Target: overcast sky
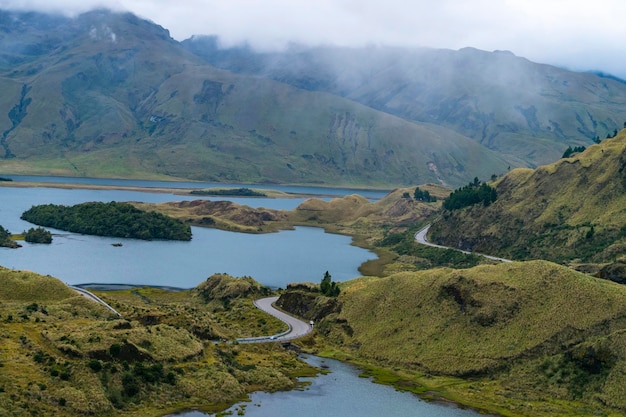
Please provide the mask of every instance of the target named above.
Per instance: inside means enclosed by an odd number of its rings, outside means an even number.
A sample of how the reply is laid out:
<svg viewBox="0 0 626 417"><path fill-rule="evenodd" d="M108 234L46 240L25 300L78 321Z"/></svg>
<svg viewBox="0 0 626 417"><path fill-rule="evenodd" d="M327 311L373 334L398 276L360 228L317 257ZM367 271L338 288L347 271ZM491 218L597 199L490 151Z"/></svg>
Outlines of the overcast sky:
<svg viewBox="0 0 626 417"><path fill-rule="evenodd" d="M621 0L309 0L0 0L0 8L62 12L66 14L76 14L97 6L131 11L168 29L174 39L183 40L195 34L217 34L226 46L246 42L258 48L268 49L279 48L290 42L303 43L311 45L330 44L349 46L360 46L370 44L458 49L469 46L485 50L507 50L536 62L548 63L576 70L601 70L626 78L626 26L622 22L626 14L626 1Z"/></svg>

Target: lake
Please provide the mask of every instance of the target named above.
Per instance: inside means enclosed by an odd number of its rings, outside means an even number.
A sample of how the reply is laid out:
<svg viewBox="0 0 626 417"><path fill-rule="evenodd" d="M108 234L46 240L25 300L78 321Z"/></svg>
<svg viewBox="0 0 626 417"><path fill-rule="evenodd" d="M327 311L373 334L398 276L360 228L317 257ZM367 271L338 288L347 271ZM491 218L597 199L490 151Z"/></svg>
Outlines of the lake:
<svg viewBox="0 0 626 417"><path fill-rule="evenodd" d="M333 360L312 356L305 356L304 360L313 365L319 367L323 365L329 369L330 373L313 378L301 378L302 381L310 381L311 385L302 390L271 393L257 392L250 395L250 401L233 406L227 412L237 415L243 408L245 417L326 417L330 416L353 417L474 417L481 415L473 410L462 409L447 404L425 402L412 393L396 391L393 387L373 383L367 378L360 378L358 369L348 364ZM198 411L188 411L174 415L178 417L205 417L211 415Z"/></svg>
<svg viewBox="0 0 626 417"><path fill-rule="evenodd" d="M159 285L186 288L194 287L214 273L227 273L234 276L251 276L264 285L283 288L290 282L319 281L327 270L335 281L343 281L359 276L358 265L377 256L371 252L351 245L351 237L326 233L320 228L299 227L295 230L268 234L250 234L227 232L208 228L192 227L193 238L190 242L170 241L146 241L81 235L53 229L53 242L50 246L20 242L24 247L17 249L0 248L0 265L10 268L28 270L53 276L73 285L88 283L119 283L141 285ZM18 218L24 211L35 205L48 203L70 205L88 201L142 201L154 203L198 199L198 196L185 196L163 193L111 190L0 187L0 224L11 232L18 233L34 226ZM305 199L231 198L205 197L211 200L226 199L255 207L293 209ZM118 242L123 244L120 248L111 245Z"/></svg>

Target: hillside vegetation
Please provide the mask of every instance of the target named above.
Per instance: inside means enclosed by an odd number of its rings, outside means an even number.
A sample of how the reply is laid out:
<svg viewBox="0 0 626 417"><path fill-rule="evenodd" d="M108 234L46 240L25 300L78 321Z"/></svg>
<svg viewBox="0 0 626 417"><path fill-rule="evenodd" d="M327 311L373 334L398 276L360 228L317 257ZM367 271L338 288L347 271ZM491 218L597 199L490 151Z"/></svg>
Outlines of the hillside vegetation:
<svg viewBox="0 0 626 417"><path fill-rule="evenodd" d="M375 368L386 368L388 372L374 371L373 375L394 383L400 388L452 398L465 404L510 416L587 415L593 415L600 410L616 416L626 410L626 373L625 329L626 321L626 287L579 273L568 268L543 261L482 266L464 270L445 269L398 273L385 278L361 278L341 284L339 312L332 312L319 322L316 329L323 336L312 349L319 349Z"/></svg>
<svg viewBox="0 0 626 417"><path fill-rule="evenodd" d="M517 259L544 259L575 264L586 263L601 264L621 259L626 253L626 161L626 131L622 131L615 137L589 147L583 152L536 169L516 169L492 184L497 191L497 200L487 207L483 205L476 205L459 210L444 212L440 219L431 228L430 237L433 241L455 247Z"/></svg>
<svg viewBox="0 0 626 417"><path fill-rule="evenodd" d="M213 411L223 410L249 392L261 389L270 391L295 388L295 375L313 374L307 365L297 360L296 355L275 344L257 345L238 345L212 342L217 340L273 334L285 330L283 323L263 313L252 305L250 288L263 289L256 283L223 275L211 277L196 290L175 292L151 288L135 288L123 291L97 293L121 312L123 319L112 315L106 308L84 297L54 278L27 272L0 268L0 370L0 415L15 416L47 415L64 416L88 415L99 416L130 416L161 415L194 406ZM207 286L222 288L220 292L211 293L203 290Z"/></svg>

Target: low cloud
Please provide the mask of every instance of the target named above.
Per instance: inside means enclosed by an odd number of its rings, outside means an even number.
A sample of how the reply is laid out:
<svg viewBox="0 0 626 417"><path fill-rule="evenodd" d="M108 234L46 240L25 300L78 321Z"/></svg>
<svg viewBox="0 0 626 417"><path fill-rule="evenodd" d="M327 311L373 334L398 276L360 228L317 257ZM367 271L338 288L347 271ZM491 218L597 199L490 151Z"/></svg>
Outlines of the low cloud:
<svg viewBox="0 0 626 417"><path fill-rule="evenodd" d="M74 15L96 7L105 7L117 10L127 10L167 28L175 39L182 40L197 34L217 34L225 46L246 43L263 50L281 48L290 43L360 46L371 44L401 46L420 46L455 49L470 46L486 50L508 50L532 60L580 70L598 69L626 77L624 37L626 30L619 20L626 13L626 3L621 0L597 0L593 2L554 0L441 0L437 1L375 0L268 0L186 0L178 3L167 0L0 0L0 7L7 9L36 10Z"/></svg>

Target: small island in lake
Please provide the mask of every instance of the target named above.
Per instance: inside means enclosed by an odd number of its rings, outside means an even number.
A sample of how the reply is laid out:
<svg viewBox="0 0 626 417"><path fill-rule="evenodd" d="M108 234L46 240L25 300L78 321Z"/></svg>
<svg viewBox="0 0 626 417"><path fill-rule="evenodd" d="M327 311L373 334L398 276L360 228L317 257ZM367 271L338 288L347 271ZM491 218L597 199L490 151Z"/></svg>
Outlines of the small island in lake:
<svg viewBox="0 0 626 417"><path fill-rule="evenodd" d="M107 203L95 202L90 202L69 206L49 204L34 206L22 214L21 219L42 226L51 227L76 233L147 240L159 239L164 240L191 240L191 227L183 222L160 213L140 210L128 203L111 202Z"/></svg>
<svg viewBox="0 0 626 417"><path fill-rule="evenodd" d="M224 189L214 189L194 190L189 193L195 195L218 196L241 197L266 197L267 194L247 188L228 188Z"/></svg>
<svg viewBox="0 0 626 417"><path fill-rule="evenodd" d="M31 228L23 233L25 241L31 243L37 243L48 244L52 243L52 236L51 232L47 230L42 227L35 228Z"/></svg>

